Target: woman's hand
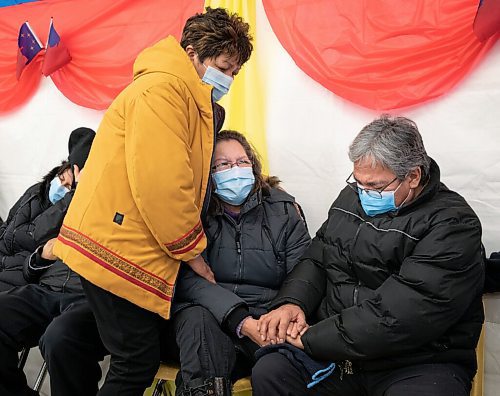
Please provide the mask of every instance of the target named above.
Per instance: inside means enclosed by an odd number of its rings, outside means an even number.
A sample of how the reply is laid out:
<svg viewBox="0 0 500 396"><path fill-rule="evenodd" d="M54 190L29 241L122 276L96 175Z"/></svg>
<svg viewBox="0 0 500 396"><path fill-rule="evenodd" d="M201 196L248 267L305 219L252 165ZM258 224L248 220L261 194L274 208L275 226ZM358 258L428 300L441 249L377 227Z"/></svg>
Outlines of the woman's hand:
<svg viewBox="0 0 500 396"><path fill-rule="evenodd" d="M290 337L292 336L287 336L286 338L286 342L298 348L303 350L304 348L303 344L301 340L301 336L299 335L298 337L294 338Z"/></svg>
<svg viewBox="0 0 500 396"><path fill-rule="evenodd" d="M186 262L191 268L192 270L200 276L212 283L216 283L215 279L214 274L211 269L205 261L201 255L198 256Z"/></svg>
<svg viewBox="0 0 500 396"><path fill-rule="evenodd" d="M43 259L52 260L56 260L59 258L53 254L53 248L57 238L53 238L48 241L45 244L42 251L41 256Z"/></svg>
<svg viewBox="0 0 500 396"><path fill-rule="evenodd" d="M270 341L272 344L285 342L288 331L293 332L301 333L308 326L305 319L305 314L299 306L292 304L286 304L260 317L258 325L258 329L261 336L261 341ZM289 326L294 323L296 323L295 331L293 325Z"/></svg>
<svg viewBox="0 0 500 396"><path fill-rule="evenodd" d="M262 347L269 344L269 341L264 341L261 339L259 331L257 327L259 321L251 317L247 317L244 321L241 330L241 334L249 338L256 344Z"/></svg>

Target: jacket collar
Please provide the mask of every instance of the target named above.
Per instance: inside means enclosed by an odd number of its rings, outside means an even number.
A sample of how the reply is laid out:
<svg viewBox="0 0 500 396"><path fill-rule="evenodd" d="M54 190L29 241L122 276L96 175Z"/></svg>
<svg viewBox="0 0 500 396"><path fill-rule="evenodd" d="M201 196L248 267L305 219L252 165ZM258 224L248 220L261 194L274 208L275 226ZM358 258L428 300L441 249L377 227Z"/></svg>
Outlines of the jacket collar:
<svg viewBox="0 0 500 396"><path fill-rule="evenodd" d="M248 212L257 206L262 203L263 195L262 189L257 191L254 191L247 199L242 206L240 211L240 215L244 214ZM220 216L224 215L224 206L221 204L216 207L214 214L214 216Z"/></svg>
<svg viewBox="0 0 500 396"><path fill-rule="evenodd" d="M292 203L295 202L295 198L283 190L276 188L272 187L268 189L261 189L257 191L252 192L248 198L244 203L241 208L240 213L242 215L252 210L256 207L260 205L265 201L272 203L277 202L288 202ZM224 214L224 209L222 205L219 205L214 212L214 216L220 216Z"/></svg>
<svg viewBox="0 0 500 396"><path fill-rule="evenodd" d="M440 170L438 164L430 157L431 162L429 176L428 180L419 196L417 198L394 213L394 215L405 213L412 210L417 206L433 198L437 193L441 187L440 176Z"/></svg>

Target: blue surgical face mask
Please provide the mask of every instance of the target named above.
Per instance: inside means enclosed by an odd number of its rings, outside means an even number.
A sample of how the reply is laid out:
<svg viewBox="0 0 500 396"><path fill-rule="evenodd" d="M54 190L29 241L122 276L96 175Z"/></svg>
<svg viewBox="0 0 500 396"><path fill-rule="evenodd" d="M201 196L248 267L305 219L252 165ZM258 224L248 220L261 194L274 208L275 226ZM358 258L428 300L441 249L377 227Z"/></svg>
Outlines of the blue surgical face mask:
<svg viewBox="0 0 500 396"><path fill-rule="evenodd" d="M208 84L212 85L212 97L214 101L219 101L224 95L228 93L230 87L233 81L233 78L225 74L219 70L211 66L207 66L203 65L206 69L202 81Z"/></svg>
<svg viewBox="0 0 500 396"><path fill-rule="evenodd" d="M255 180L253 173L252 167L241 167L235 166L229 169L211 174L216 186L215 192L223 202L233 205L241 205L247 198L253 187Z"/></svg>
<svg viewBox="0 0 500 396"><path fill-rule="evenodd" d="M50 200L53 205L64 197L66 193L70 191L66 186L62 185L59 176L57 176L50 182L49 195L49 200Z"/></svg>
<svg viewBox="0 0 500 396"><path fill-rule="evenodd" d="M377 198L369 195L364 189L358 188L358 192L361 204L365 213L369 216L374 216L380 214L394 211L398 210L400 206L396 206L395 201L395 193L401 185L402 181L395 190L391 191L384 191L380 192L382 198Z"/></svg>

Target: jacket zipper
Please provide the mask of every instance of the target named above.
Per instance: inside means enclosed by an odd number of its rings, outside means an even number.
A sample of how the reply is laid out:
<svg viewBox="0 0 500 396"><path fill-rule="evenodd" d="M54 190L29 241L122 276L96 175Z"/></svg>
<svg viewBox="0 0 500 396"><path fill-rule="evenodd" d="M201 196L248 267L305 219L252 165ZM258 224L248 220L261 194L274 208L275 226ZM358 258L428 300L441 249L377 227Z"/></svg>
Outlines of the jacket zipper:
<svg viewBox="0 0 500 396"><path fill-rule="evenodd" d="M353 293L353 305L357 305L358 302L359 288L361 285L361 283L357 275L356 270L354 266L352 260L351 255L349 252L348 263L348 264L357 282L357 283L354 288ZM356 244L360 231L362 224L360 224L357 229L355 235L353 239L353 245L352 249L354 249L354 245Z"/></svg>
<svg viewBox="0 0 500 396"><path fill-rule="evenodd" d="M348 263L351 270L354 276L357 281L357 283L354 288L353 295L353 305L357 305L358 301L359 293L359 287L362 285L358 277L351 258L351 254L349 254ZM341 370L340 375L340 379L342 380L344 374L349 375L353 375L353 366L351 360L344 360L340 365ZM353 250L357 240L363 224L362 222L358 227L355 235L353 239Z"/></svg>
<svg viewBox="0 0 500 396"><path fill-rule="evenodd" d="M359 290L360 282L358 279L358 284L354 287L353 298L353 305L357 305L358 301Z"/></svg>
<svg viewBox="0 0 500 396"><path fill-rule="evenodd" d="M242 277L243 267L242 255L241 244L241 228L240 224L236 224L236 232L235 239L238 258L238 264L239 268L238 281L241 281ZM234 291L236 293L238 288L238 284L235 284Z"/></svg>
<svg viewBox="0 0 500 396"><path fill-rule="evenodd" d="M238 257L238 261L239 271L238 280L240 280L242 275L242 266L241 243L241 223L236 222L232 217L227 214L224 213L223 216L229 223L233 225L236 231L235 238L236 249ZM233 293L236 293L238 288L238 284L236 283L232 289ZM240 220L241 222L241 217Z"/></svg>

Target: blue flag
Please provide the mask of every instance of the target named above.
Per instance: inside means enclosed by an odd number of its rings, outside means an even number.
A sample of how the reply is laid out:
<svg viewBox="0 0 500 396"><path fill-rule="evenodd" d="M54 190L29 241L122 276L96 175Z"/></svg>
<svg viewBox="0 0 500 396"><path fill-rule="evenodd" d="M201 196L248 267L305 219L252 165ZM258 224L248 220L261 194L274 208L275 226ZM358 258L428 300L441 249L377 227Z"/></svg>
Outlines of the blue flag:
<svg viewBox="0 0 500 396"><path fill-rule="evenodd" d="M16 76L18 81L26 65L28 65L43 48L41 43L27 22L26 22L21 25L19 33L18 40L18 55L16 72Z"/></svg>
<svg viewBox="0 0 500 396"><path fill-rule="evenodd" d="M42 68L42 74L48 76L65 65L70 62L72 58L68 50L62 41L59 35L55 29L52 19L51 19L48 38L47 42L46 51Z"/></svg>

